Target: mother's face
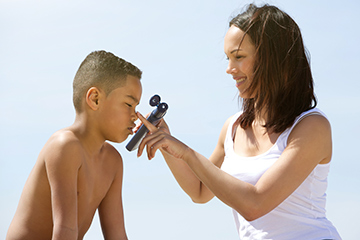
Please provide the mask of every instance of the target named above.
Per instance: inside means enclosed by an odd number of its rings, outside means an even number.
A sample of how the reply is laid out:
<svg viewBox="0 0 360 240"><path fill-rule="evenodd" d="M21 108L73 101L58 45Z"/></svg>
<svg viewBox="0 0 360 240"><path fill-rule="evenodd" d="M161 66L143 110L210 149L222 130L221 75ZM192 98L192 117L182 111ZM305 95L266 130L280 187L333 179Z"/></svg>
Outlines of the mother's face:
<svg viewBox="0 0 360 240"><path fill-rule="evenodd" d="M236 82L236 87L238 88L240 97L244 98L248 98L252 97L247 94L247 90L251 82L253 77L255 57L255 53L256 49L249 36L236 26L232 25L229 29L225 36L224 41L224 50L229 62L226 71L227 73L232 75L233 78Z"/></svg>

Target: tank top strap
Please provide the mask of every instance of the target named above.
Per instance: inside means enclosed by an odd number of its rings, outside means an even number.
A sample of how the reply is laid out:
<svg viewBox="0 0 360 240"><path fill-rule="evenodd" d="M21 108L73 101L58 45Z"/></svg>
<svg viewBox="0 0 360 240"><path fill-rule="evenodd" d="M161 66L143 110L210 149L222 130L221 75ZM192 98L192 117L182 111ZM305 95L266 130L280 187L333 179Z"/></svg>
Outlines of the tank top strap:
<svg viewBox="0 0 360 240"><path fill-rule="evenodd" d="M328 119L326 115L319 109L318 108L314 108L300 114L295 120L292 126L287 129L281 134L283 139L284 139L284 142L287 142L287 140L290 134L294 128L300 121L309 116L314 115L319 115L324 117L327 119Z"/></svg>
<svg viewBox="0 0 360 240"><path fill-rule="evenodd" d="M225 140L224 147L225 145L225 154L228 150L228 148L233 148L233 140L235 132L234 130L233 132L233 126L236 121L240 116L242 113L242 111L239 112L233 115L231 119L227 128L227 130Z"/></svg>

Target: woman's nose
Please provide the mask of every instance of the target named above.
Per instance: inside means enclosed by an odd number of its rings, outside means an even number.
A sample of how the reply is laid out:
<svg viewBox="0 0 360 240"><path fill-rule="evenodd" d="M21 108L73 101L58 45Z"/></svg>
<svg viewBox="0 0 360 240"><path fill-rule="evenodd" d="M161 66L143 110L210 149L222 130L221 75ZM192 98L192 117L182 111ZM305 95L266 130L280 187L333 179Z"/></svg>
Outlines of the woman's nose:
<svg viewBox="0 0 360 240"><path fill-rule="evenodd" d="M228 66L227 67L226 72L227 74L231 74L236 73L237 69L229 62Z"/></svg>

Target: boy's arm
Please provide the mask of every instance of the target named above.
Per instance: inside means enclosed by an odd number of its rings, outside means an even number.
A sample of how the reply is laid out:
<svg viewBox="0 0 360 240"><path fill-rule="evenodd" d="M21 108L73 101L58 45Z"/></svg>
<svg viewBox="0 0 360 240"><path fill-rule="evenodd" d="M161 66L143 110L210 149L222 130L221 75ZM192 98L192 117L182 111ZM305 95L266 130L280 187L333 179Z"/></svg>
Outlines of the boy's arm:
<svg viewBox="0 0 360 240"><path fill-rule="evenodd" d="M113 181L105 197L99 206L98 211L102 229L104 239L117 239L128 240L125 229L123 209L122 198L122 190L123 168L123 164L122 159L119 153L115 150L112 155L116 160L116 165L117 171Z"/></svg>
<svg viewBox="0 0 360 240"><path fill-rule="evenodd" d="M51 197L53 221L53 233L52 240L63 239L78 239L77 205L77 185L78 171L81 165L82 154L81 147L77 142L70 142L65 136L62 138L53 139L49 144L45 158L46 169L51 190Z"/></svg>

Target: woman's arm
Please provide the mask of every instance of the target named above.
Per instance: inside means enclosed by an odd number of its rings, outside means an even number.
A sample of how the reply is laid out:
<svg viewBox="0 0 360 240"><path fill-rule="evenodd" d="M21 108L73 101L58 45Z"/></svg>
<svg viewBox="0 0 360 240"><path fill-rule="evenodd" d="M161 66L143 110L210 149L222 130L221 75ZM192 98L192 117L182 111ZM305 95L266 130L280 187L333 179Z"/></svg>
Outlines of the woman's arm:
<svg viewBox="0 0 360 240"><path fill-rule="evenodd" d="M293 130L288 139L288 145L281 156L276 162L259 180L255 186L239 180L226 173L210 162L206 158L172 137L160 131L146 123L142 117L140 118L148 128L152 134L147 137L141 145L142 149L147 143L148 156L153 156L157 148L184 161L207 188L223 202L233 208L249 221L255 220L269 212L277 206L291 194L306 178L316 166L317 164L330 161L331 155L331 132L329 122L322 116L313 115L303 119Z"/></svg>
<svg viewBox="0 0 360 240"><path fill-rule="evenodd" d="M182 160L181 157L177 157L171 154L165 149L159 148L166 162L175 178L180 186L191 198L194 202L199 203L205 203L211 200L215 196L199 179L194 173L187 163ZM218 142L213 152L208 161L219 168L223 161L225 155L224 150L224 143L227 127L229 123L229 119L224 125L222 129L219 137ZM164 137L170 137L169 129L165 121L163 119L159 125L159 129L161 129L164 134ZM149 159L153 158L155 153L151 148L147 148L148 156ZM138 156L142 154L142 150L145 146L145 141L139 148ZM183 147L187 148L187 146L182 143L174 138L172 140ZM140 118L144 119L141 115Z"/></svg>

